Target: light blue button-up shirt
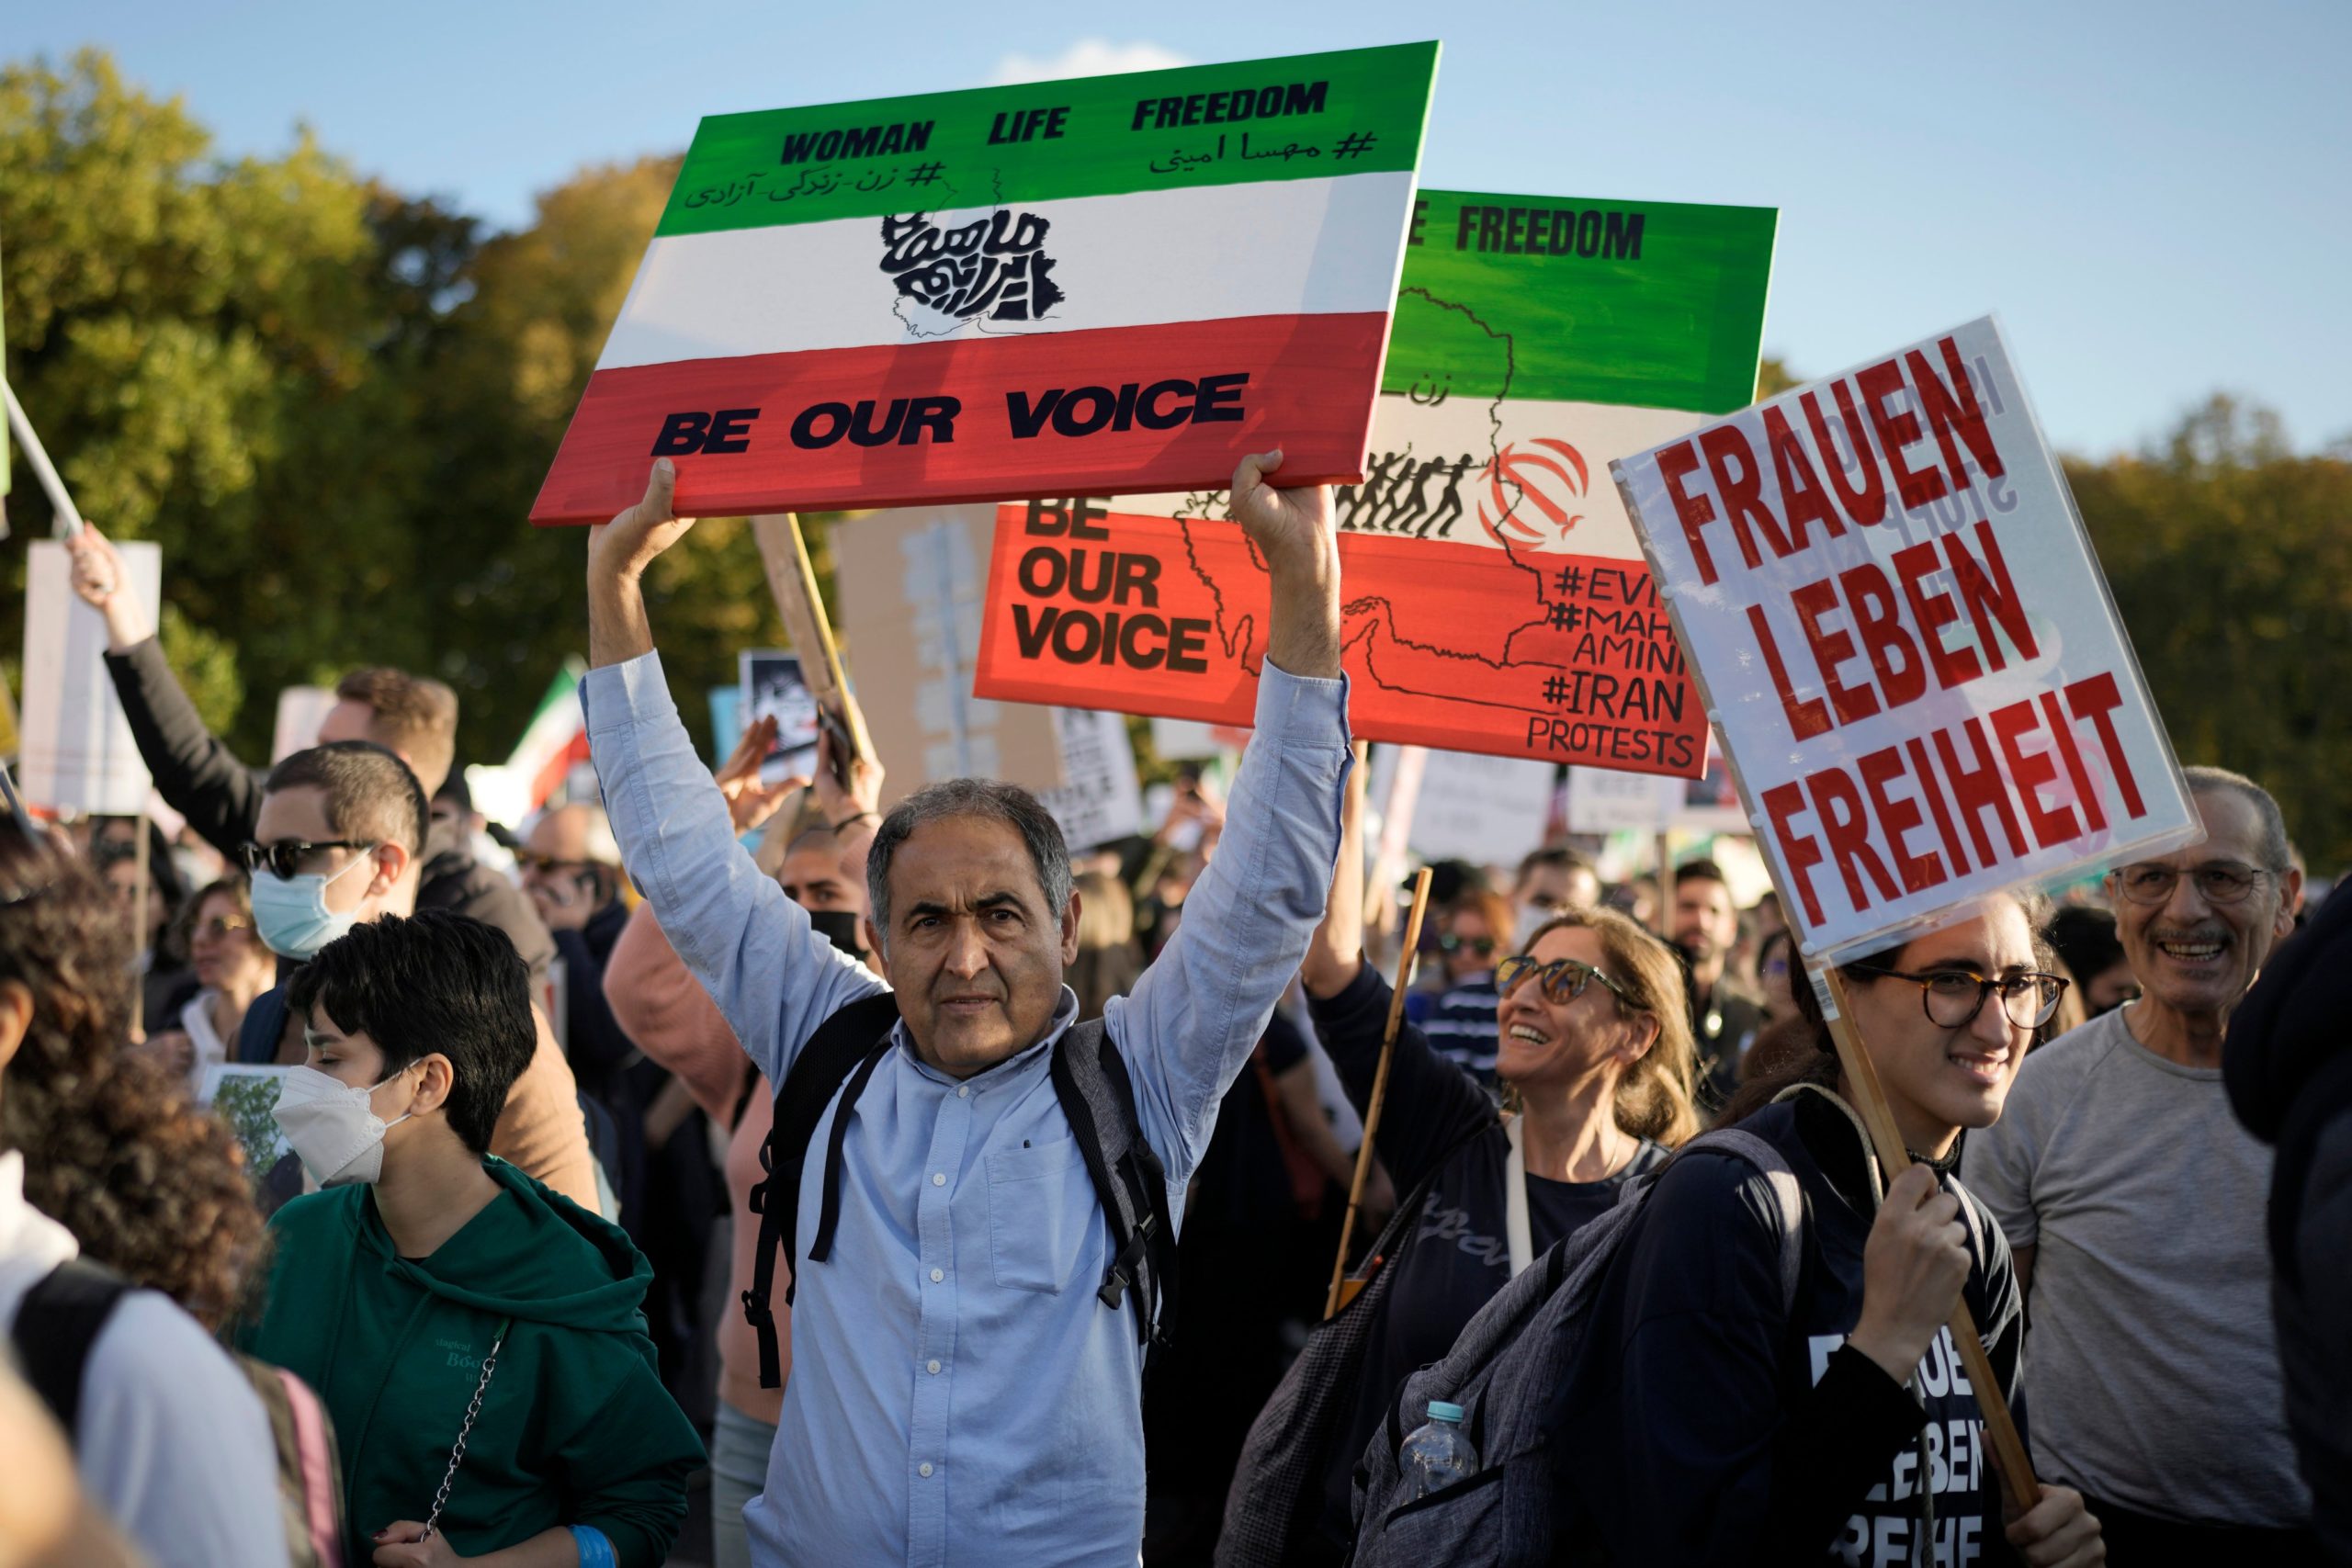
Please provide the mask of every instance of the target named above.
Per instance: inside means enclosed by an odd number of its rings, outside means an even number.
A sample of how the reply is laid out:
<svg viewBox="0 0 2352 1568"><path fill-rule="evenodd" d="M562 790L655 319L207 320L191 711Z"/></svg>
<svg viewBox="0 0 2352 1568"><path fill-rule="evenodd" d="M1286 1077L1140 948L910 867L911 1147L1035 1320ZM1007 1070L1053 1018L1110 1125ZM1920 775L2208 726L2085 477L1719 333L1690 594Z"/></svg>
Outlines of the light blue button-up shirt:
<svg viewBox="0 0 2352 1568"><path fill-rule="evenodd" d="M962 1082L922 1064L900 1025L847 1128L833 1252L801 1272L792 1315L793 1363L763 1492L746 1510L755 1562L768 1565L1006 1563L1029 1568L1136 1561L1143 1520L1142 1358L1132 1305L1109 1309L1095 1295L1111 1257L1108 1225L1048 1076L1050 1048L1076 1014L1067 987L1046 1038L1021 1054ZM1172 1213L1209 1142L1220 1099L1245 1063L1321 917L1335 863L1347 750L1344 680L1296 679L1265 664L1253 739L1233 789L1222 840L1170 945L1105 1019L1132 1074L1143 1132L1167 1168ZM656 654L591 671L582 691L594 761L629 874L768 1081L778 1084L818 1024L880 983L830 945L734 840L725 806L675 714ZM816 1235L829 1110L805 1167L797 1234ZM1215 1334L1214 1324L1176 1322L1174 1333Z"/></svg>

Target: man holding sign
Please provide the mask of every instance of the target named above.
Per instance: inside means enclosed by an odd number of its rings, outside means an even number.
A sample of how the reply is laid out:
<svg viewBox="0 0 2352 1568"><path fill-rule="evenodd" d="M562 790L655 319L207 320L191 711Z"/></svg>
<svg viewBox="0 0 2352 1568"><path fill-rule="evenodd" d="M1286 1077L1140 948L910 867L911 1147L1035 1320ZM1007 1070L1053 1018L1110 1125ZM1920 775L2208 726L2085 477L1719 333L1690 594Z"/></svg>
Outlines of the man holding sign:
<svg viewBox="0 0 2352 1568"><path fill-rule="evenodd" d="M977 780L931 786L891 810L868 853L869 942L890 989L834 950L743 853L667 694L639 584L643 570L692 525L673 516L673 478L661 462L643 501L595 532L590 547L591 672L582 689L594 758L628 867L673 942L770 1082L785 1086L776 1114L783 1125L797 1062L833 1048L841 1017L891 1010L810 1140L790 1218L796 1245L795 1359L763 1495L746 1510L755 1562L767 1564L1133 1562L1142 1534L1143 1476L1138 1314L1103 1269L1119 1248L1090 1176L1088 1130L1077 1127L1056 1084L1077 1007L1061 976L1077 952L1078 908L1058 829L1025 791ZM1268 670L1219 854L1187 899L1185 924L1126 998L1110 1004L1104 1035L1160 1176L1163 1232L1208 1142L1219 1100L1245 1063L1320 917L1337 854L1340 787L1350 764L1340 660L1337 555L1329 490L1274 491L1278 454L1245 459L1234 477L1235 514L1270 565L1273 589Z"/></svg>

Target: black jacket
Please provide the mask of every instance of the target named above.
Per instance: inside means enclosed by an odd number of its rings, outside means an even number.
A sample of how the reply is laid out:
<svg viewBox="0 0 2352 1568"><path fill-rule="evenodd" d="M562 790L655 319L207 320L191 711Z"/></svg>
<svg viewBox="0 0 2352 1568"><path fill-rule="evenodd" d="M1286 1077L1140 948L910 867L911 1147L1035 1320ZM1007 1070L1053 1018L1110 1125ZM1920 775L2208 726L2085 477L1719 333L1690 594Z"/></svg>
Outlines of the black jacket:
<svg viewBox="0 0 2352 1568"><path fill-rule="evenodd" d="M593 915L583 928L552 932L552 940L565 960L567 1054L582 1090L607 1103L622 1091L619 1081L624 1072L641 1058L635 1043L616 1021L605 992L604 976L612 951L629 919L629 910L616 898Z"/></svg>
<svg viewBox="0 0 2352 1568"><path fill-rule="evenodd" d="M156 638L149 637L124 652L105 655L122 708L159 795L204 840L233 861L252 838L260 814L266 772L249 768L208 730L171 670ZM429 823L416 908L447 909L479 919L505 931L530 969L534 1002L542 1002L555 942L526 897L506 879L473 861L461 823Z"/></svg>
<svg viewBox="0 0 2352 1568"><path fill-rule="evenodd" d="M2337 892L2271 962L2230 1019L2223 1051L2224 1078L2235 1112L2250 1132L2278 1148L2267 1216L2274 1267L2274 1306L2290 1426L2303 1476L2313 1495L2313 1529L2335 1562L2352 1563L2352 888Z"/></svg>
<svg viewBox="0 0 2352 1568"><path fill-rule="evenodd" d="M1626 1247L1598 1288L1586 1357L1571 1382L1577 1409L1560 1422L1562 1484L1575 1488L1576 1538L1594 1542L1597 1560L1622 1563L1903 1562L1930 1501L1936 1546L1921 1561L2013 1561L1978 1406L1943 1330L1905 1389L1844 1341L1861 1307L1863 1246L1872 1220L1866 1154L1860 1128L1834 1100L1808 1092L1760 1111L1739 1124L1780 1148L1798 1176L1807 1213L1805 1263L1792 1310L1783 1317L1779 1298L1779 1210L1761 1174L1731 1156L1696 1154L1667 1170ZM1963 1293L2020 1426L2017 1372L2024 1321L2007 1247L1996 1220L1946 1175L1973 1211L1973 1265Z"/></svg>

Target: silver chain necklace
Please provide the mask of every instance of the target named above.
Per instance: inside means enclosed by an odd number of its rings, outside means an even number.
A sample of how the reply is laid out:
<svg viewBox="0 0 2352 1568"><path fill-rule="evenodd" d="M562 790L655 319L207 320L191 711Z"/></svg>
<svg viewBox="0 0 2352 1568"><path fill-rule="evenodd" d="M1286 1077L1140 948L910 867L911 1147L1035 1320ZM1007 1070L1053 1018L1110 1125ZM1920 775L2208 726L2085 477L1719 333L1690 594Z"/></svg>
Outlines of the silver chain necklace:
<svg viewBox="0 0 2352 1568"><path fill-rule="evenodd" d="M496 1359L511 1323L511 1319L503 1322L489 1351L483 1359L480 1379L468 1407L420 1540L431 1539L447 1502L469 1438L495 1370Z"/></svg>

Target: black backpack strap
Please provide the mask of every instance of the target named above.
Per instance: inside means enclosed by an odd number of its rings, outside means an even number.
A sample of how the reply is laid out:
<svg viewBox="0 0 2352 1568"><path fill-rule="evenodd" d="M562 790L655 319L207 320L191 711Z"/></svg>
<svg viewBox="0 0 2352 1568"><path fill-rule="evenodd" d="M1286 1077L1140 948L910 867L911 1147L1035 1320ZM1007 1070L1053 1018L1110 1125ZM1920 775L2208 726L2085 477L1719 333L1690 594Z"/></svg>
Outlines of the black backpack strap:
<svg viewBox="0 0 2352 1568"><path fill-rule="evenodd" d="M1766 1179L1780 1215L1778 1269L1782 1315L1792 1311L1799 1290L1811 1229L1810 1202L1786 1156L1769 1141L1746 1129L1736 1125L1716 1128L1697 1135L1681 1145L1648 1179L1652 1186L1676 1160L1696 1152L1725 1156L1746 1162Z"/></svg>
<svg viewBox="0 0 2352 1568"><path fill-rule="evenodd" d="M760 1154L766 1179L751 1193L750 1209L761 1218L752 1286L741 1297L747 1320L756 1331L762 1387L781 1387L780 1348L772 1309L775 1259L779 1249L797 1265L796 1235L798 1196L806 1155L826 1107L847 1077L876 1050L877 1038L887 1043L899 1012L893 994L884 990L844 1006L822 1022L799 1051L776 1094L774 1123Z"/></svg>
<svg viewBox="0 0 2352 1568"><path fill-rule="evenodd" d="M1113 1258L1097 1296L1114 1311L1134 1292L1140 1343L1167 1343L1177 1300L1176 1238L1165 1167L1142 1134L1132 1081L1124 1058L1100 1019L1073 1026L1056 1046L1050 1070L1057 1099L1072 1127L1111 1233Z"/></svg>
<svg viewBox="0 0 2352 1568"><path fill-rule="evenodd" d="M839 1215L842 1152L847 1128L856 1105L883 1055L891 1048L892 1041L887 1033L862 1059L839 1099L827 1144L823 1172L819 1231L805 1258L810 1262L828 1261ZM787 1304L793 1293L787 1289Z"/></svg>
<svg viewBox="0 0 2352 1568"><path fill-rule="evenodd" d="M112 1269L78 1258L62 1263L30 1287L20 1302L11 1332L24 1375L70 1438L75 1435L86 1364L90 1350L122 1297L134 1287Z"/></svg>

